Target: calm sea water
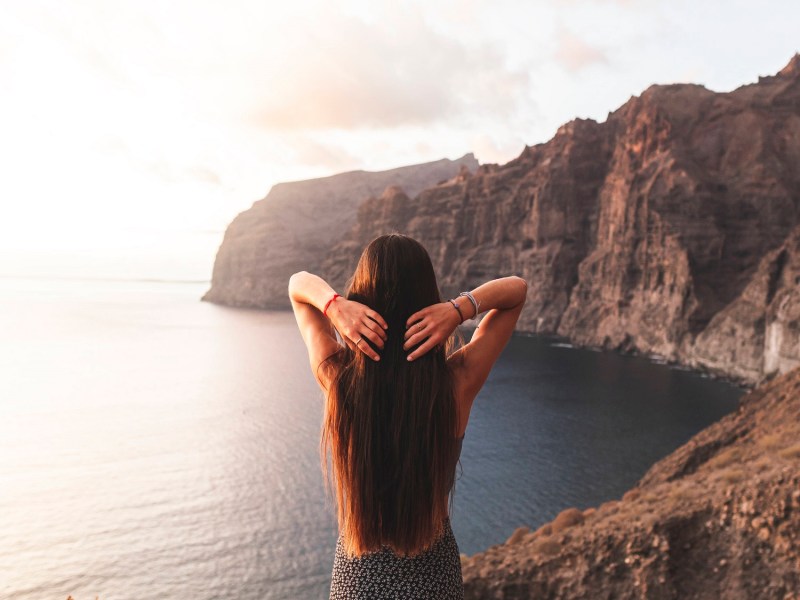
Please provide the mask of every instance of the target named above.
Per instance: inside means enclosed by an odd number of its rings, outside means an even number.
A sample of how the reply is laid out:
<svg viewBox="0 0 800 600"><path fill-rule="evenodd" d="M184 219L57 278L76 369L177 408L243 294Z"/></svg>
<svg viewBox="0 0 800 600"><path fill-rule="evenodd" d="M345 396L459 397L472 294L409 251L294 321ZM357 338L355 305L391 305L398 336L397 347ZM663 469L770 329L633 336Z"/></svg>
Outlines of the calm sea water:
<svg viewBox="0 0 800 600"><path fill-rule="evenodd" d="M326 598L336 536L332 507L324 494L317 450L323 406L291 314L230 309L197 301L206 284L2 279L0 291L0 597L21 600L66 599L190 598L204 599ZM537 338L517 337L512 340L474 406L464 444L452 522L461 551L469 555L506 539L518 525L538 526L569 506L585 508L622 495L656 461L735 407L741 391L736 387L637 358L561 347Z"/></svg>

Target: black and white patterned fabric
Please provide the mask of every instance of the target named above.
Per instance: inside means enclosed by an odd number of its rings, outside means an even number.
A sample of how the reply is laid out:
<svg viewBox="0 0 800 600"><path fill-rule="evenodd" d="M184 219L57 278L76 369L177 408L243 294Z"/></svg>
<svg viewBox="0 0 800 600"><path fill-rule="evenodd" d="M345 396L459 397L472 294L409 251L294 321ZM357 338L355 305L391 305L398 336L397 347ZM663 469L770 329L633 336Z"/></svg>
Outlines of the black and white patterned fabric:
<svg viewBox="0 0 800 600"><path fill-rule="evenodd" d="M463 583L459 549L450 524L450 519L446 518L442 535L429 550L412 557L398 556L388 546L376 552L349 559L345 554L341 535L337 543L329 600L416 600L420 599L437 600L464 600Z"/></svg>

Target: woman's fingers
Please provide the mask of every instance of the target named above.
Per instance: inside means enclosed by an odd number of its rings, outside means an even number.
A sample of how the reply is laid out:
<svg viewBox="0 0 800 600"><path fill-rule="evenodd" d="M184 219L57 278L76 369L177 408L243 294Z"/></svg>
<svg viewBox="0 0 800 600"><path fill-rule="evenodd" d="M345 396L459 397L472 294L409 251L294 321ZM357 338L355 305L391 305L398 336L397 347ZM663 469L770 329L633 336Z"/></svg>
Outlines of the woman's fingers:
<svg viewBox="0 0 800 600"><path fill-rule="evenodd" d="M426 328L426 322L420 321L408 326L408 327L404 335L404 339L407 340L412 336L422 331Z"/></svg>
<svg viewBox="0 0 800 600"><path fill-rule="evenodd" d="M424 331L419 332L419 333L412 336L406 340L403 346L403 350L407 350L419 344L424 341L429 334Z"/></svg>
<svg viewBox="0 0 800 600"><path fill-rule="evenodd" d="M406 324L406 328L411 328L413 324L417 323L419 321L423 320L427 313L427 307L413 314L407 319Z"/></svg>
<svg viewBox="0 0 800 600"><path fill-rule="evenodd" d="M407 361L412 361L419 357L424 355L434 347L438 343L433 336L426 341L407 356Z"/></svg>
<svg viewBox="0 0 800 600"><path fill-rule="evenodd" d="M365 326L364 326L359 329L358 333L364 340L368 339L380 349L382 349L384 345L384 340L379 334Z"/></svg>
<svg viewBox="0 0 800 600"><path fill-rule="evenodd" d="M365 335L359 336L357 335L353 341L355 348L359 350L369 357L375 361L379 361L380 358L376 351L371 347L368 340L369 338ZM375 335L373 332L371 335Z"/></svg>
<svg viewBox="0 0 800 600"><path fill-rule="evenodd" d="M380 337L382 342L385 342L387 338L386 330L377 322L370 319L371 318L366 318L362 320L362 324L375 333ZM380 345L383 347L383 344Z"/></svg>
<svg viewBox="0 0 800 600"><path fill-rule="evenodd" d="M388 325L381 315L375 311L369 310L367 313L367 317L378 324L385 330L388 329Z"/></svg>
<svg viewBox="0 0 800 600"><path fill-rule="evenodd" d="M412 328L406 332L405 340L402 349L407 350L412 347L419 344L429 337L434 334L434 330L422 323L412 326Z"/></svg>
<svg viewBox="0 0 800 600"><path fill-rule="evenodd" d="M403 346L404 351L419 345L419 347L409 354L409 361L421 356L440 343L446 338L448 334L439 328L433 327L425 327L409 337L408 337Z"/></svg>

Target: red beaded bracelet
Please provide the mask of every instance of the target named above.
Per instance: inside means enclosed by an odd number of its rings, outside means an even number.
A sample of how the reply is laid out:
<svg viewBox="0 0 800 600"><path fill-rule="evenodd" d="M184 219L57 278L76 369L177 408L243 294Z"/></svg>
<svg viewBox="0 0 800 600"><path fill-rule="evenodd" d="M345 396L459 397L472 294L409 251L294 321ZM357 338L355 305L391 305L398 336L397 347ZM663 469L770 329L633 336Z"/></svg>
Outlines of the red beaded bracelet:
<svg viewBox="0 0 800 600"><path fill-rule="evenodd" d="M336 298L341 297L338 293L334 293L334 294L331 299L328 300L323 310L323 315L327 317L327 311L330 305Z"/></svg>

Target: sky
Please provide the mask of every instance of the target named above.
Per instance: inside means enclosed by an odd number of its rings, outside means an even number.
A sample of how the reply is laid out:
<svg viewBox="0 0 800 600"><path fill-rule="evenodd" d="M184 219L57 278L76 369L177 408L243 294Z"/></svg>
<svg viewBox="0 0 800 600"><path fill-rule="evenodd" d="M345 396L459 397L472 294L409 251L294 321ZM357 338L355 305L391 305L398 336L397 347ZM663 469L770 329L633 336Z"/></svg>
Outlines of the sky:
<svg viewBox="0 0 800 600"><path fill-rule="evenodd" d="M779 71L800 48L800 4L794 0L747 2L736 0L493 0L352 1L150 0L0 0L0 275L63 276L94 272L105 276L207 279L224 229L236 214L266 195L273 183L323 176L356 169L379 170L474 153L481 163L506 163L526 147L549 139L561 124L577 117L599 120L653 83L695 82L716 91L728 91Z"/></svg>

